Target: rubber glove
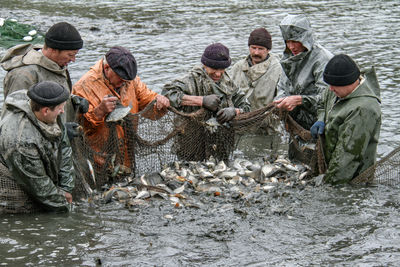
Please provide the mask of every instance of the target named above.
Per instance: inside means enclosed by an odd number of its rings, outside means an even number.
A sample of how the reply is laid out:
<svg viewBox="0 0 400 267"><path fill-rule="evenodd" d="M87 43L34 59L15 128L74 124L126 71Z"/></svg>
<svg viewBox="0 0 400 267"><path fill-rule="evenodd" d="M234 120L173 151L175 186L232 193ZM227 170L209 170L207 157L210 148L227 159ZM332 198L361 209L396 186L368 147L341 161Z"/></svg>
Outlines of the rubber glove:
<svg viewBox="0 0 400 267"><path fill-rule="evenodd" d="M71 95L71 101L73 104L76 110L76 108L78 108L80 113L82 113L82 114L87 112L89 108L89 103L85 98L75 95Z"/></svg>
<svg viewBox="0 0 400 267"><path fill-rule="evenodd" d="M215 94L210 95L204 96L203 95L203 99L202 106L212 111L216 111L218 109L219 105L221 102L221 100L219 96Z"/></svg>
<svg viewBox="0 0 400 267"><path fill-rule="evenodd" d="M217 114L217 121L221 124L231 121L236 115L236 109L233 107L227 107L229 108L224 108L218 111Z"/></svg>
<svg viewBox="0 0 400 267"><path fill-rule="evenodd" d="M318 135L322 135L324 133L325 123L321 121L316 121L312 126L310 130L313 138L316 139L318 138Z"/></svg>
<svg viewBox="0 0 400 267"><path fill-rule="evenodd" d="M72 138L78 137L80 134L79 124L75 122L67 122L64 124L67 132L68 139L71 141L74 139Z"/></svg>

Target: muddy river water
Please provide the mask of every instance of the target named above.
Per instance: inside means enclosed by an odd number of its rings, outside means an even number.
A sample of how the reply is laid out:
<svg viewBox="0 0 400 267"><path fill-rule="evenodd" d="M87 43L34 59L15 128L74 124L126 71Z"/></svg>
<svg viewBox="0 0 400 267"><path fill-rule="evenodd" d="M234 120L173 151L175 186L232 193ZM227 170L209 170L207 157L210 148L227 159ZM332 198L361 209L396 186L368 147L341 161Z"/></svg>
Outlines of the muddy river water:
<svg viewBox="0 0 400 267"><path fill-rule="evenodd" d="M130 212L117 202L95 208L82 202L71 214L4 215L0 216L0 266L95 266L101 263L105 266L272 266L346 265L367 266L398 266L400 262L400 201L399 186L374 185L368 187L362 186L283 188L244 199L233 199L228 197L200 196L201 208L175 208L163 200L153 200L142 208ZM254 1L234 0L230 1L158 0L133 1L123 0L110 1L102 0L69 1L52 0L0 0L0 18L17 18L21 22L35 25L44 32L55 22L66 21L77 27L85 42L74 63L68 66L74 83L113 45L121 45L130 48L138 62L138 75L153 90L159 92L165 83L182 74L199 61L204 48L212 42L221 42L229 47L234 62L247 54L247 38L251 30L262 25L269 30L273 38L273 52L282 54L283 42L278 25L285 15L302 13L308 16L315 31L315 39L334 53L346 53L352 56L362 68L375 65L381 88L383 120L378 154L379 158L400 145L399 128L400 107L400 5L399 1L355 1ZM0 69L0 81L6 73ZM6 51L0 47L0 56Z"/></svg>

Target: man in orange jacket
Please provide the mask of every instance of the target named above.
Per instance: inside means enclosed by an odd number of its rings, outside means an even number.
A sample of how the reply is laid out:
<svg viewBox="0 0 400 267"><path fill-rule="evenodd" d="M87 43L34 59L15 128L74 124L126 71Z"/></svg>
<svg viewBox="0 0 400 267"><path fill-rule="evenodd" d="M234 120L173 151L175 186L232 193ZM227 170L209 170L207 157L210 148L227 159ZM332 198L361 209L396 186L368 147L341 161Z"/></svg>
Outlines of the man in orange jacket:
<svg viewBox="0 0 400 267"><path fill-rule="evenodd" d="M73 87L73 93L88 100L89 104L89 108L88 112L82 115L84 132L92 148L98 152L102 151L102 146L106 145L109 135L109 128L106 122L106 116L115 109L118 102L125 106L133 105L130 111L133 114L142 110L155 99L156 103L154 108L155 114L152 119L158 118L165 114L166 110L170 105L169 99L152 91L136 76L137 72L137 65L134 56L125 48L118 46L114 46L107 52L105 56L96 63ZM120 125L116 125L116 129L119 141L124 139L124 130ZM125 158L124 163L125 167L130 167L130 161ZM95 161L101 165L104 161L102 163L99 157ZM123 154L127 155L126 150Z"/></svg>

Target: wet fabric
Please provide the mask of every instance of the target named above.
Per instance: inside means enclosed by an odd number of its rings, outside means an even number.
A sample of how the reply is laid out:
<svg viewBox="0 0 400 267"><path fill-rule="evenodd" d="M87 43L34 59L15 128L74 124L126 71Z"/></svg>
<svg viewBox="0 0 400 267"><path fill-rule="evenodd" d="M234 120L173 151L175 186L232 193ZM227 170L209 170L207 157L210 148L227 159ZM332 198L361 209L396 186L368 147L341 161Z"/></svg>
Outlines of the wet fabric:
<svg viewBox="0 0 400 267"><path fill-rule="evenodd" d="M53 125L47 125L40 123L30 108L30 103L26 90L19 90L9 95L5 101L5 110L2 115L0 123L0 152L4 162L11 172L12 177L33 200L39 203L47 210L64 212L68 210L69 205L66 200L65 196L65 192L71 193L74 187L75 177L74 169L72 163L72 150L67 136L60 119Z"/></svg>
<svg viewBox="0 0 400 267"><path fill-rule="evenodd" d="M278 84L278 95L275 99L293 95L301 95L303 100L301 104L289 113L304 129L309 129L317 119L317 103L322 99L322 95L327 86L323 79L323 72L326 65L333 56L333 54L314 41L311 27L307 18L302 15L289 15L282 20L280 27L284 41L291 40L301 42L307 50L297 55L293 55L290 50L286 47L281 60L283 71L281 78Z"/></svg>
<svg viewBox="0 0 400 267"><path fill-rule="evenodd" d="M73 87L73 94L86 98L89 103L89 108L88 112L80 116L86 137L87 137L91 147L98 152L101 152L101 147L107 142L109 135L109 128L105 120L106 116L99 118L96 116L94 110L98 107L105 96L110 95L117 97L119 102L124 106L132 105L131 113L134 114L142 110L151 102L156 98L157 94L149 89L140 79L137 75L134 80L126 82L119 88L119 93L113 88L105 77L103 71L103 59L100 59ZM119 124L115 127L119 139L123 140L124 130ZM154 110L154 113L152 119L156 119L164 115ZM125 162L126 166L130 166L130 162Z"/></svg>
<svg viewBox="0 0 400 267"><path fill-rule="evenodd" d="M377 147L381 124L381 112L379 94L379 87L374 69L371 69L365 72L365 77L357 88L352 93L345 97L340 99L331 91L327 90L324 96L324 101L319 105L318 116L318 120L325 121L325 156L328 167L325 178L326 181L332 183L344 183L350 181L369 167L375 164Z"/></svg>
<svg viewBox="0 0 400 267"><path fill-rule="evenodd" d="M0 61L2 67L7 73L4 79L3 87L4 91L4 99L13 92L24 89L28 89L35 84L42 81L53 81L62 85L71 92L72 86L68 71L66 67L62 68L55 62L44 56L41 51L42 46L27 44L18 45L9 49ZM67 121L75 121L75 110L70 100L68 100L65 109L65 114L61 116L64 122Z"/></svg>
<svg viewBox="0 0 400 267"><path fill-rule="evenodd" d="M163 89L162 94L168 97L172 106L186 112L192 112L197 110L202 107L185 106L181 106L181 103L183 95L202 96L215 94L221 97L221 101L220 108L231 107L242 109L246 112L250 110L250 105L245 96L244 92L238 88L230 77L226 72L222 76L219 82L214 82L208 75L202 66L199 65L194 67L184 76L175 80L171 83L166 84Z"/></svg>
<svg viewBox="0 0 400 267"><path fill-rule="evenodd" d="M229 73L236 84L246 95L251 106L251 110L255 110L263 107L272 102L277 93L277 86L282 70L279 60L280 60L278 56L272 53L269 53L269 57L264 61L255 65L250 65L251 60L250 55L234 64Z"/></svg>

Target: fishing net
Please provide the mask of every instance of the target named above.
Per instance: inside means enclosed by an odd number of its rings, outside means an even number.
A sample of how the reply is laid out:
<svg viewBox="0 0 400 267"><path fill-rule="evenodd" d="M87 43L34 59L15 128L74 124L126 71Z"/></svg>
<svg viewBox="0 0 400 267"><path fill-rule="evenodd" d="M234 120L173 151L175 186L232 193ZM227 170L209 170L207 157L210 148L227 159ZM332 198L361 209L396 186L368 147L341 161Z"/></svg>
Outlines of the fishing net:
<svg viewBox="0 0 400 267"><path fill-rule="evenodd" d="M30 25L26 24L20 23L13 19L4 19L6 20L0 18L0 46L8 49L9 48L16 45L25 43L40 44L44 42L43 34L34 27Z"/></svg>
<svg viewBox="0 0 400 267"><path fill-rule="evenodd" d="M148 105L146 109L136 114L129 114L120 121L116 122L106 122L106 133L93 139L83 135L73 140L72 145L74 153L73 160L77 175L76 185L73 193L75 200L79 197L89 197L94 189L101 190L102 186L109 185L113 183L159 171L168 165L176 161L202 161L214 157L217 161L230 159L239 140L249 134L259 130L264 125L282 121L286 130L290 135L291 142L299 155L301 160L311 168L314 176L326 172L326 166L323 150L323 142L321 138L314 142L309 131L304 129L292 119L288 113L280 111L272 104L254 111L238 115L231 123L222 125L217 124L212 114L203 108L191 113L183 113L171 107L160 119L154 113L154 103ZM352 183L383 182L395 181L399 174L400 159L399 148L354 179ZM1 209L12 212L17 209L3 200L13 198L17 206L28 203L22 190L10 179L0 174L0 189L2 194L7 193L1 199ZM7 170L3 168L0 172L4 174Z"/></svg>

